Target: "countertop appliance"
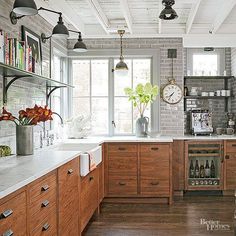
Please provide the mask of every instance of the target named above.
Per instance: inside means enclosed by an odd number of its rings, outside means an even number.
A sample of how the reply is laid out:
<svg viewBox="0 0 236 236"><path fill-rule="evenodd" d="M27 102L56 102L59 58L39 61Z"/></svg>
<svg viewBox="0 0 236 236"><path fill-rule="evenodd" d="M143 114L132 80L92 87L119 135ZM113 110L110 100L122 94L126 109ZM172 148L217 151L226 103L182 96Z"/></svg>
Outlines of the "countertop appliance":
<svg viewBox="0 0 236 236"><path fill-rule="evenodd" d="M207 110L193 110L191 111L190 122L190 127L192 134L196 135L200 134L205 135L210 135L213 133L212 120L212 114Z"/></svg>

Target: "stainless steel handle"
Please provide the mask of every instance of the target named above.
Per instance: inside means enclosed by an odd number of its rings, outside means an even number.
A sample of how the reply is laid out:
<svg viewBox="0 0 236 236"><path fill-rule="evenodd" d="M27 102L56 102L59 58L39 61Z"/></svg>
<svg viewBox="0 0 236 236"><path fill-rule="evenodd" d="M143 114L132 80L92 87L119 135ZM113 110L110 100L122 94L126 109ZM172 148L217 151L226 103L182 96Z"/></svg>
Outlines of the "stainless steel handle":
<svg viewBox="0 0 236 236"><path fill-rule="evenodd" d="M0 219L4 219L8 217L13 214L13 210L12 209L9 209L5 210L2 214L1 212Z"/></svg>
<svg viewBox="0 0 236 236"><path fill-rule="evenodd" d="M121 186L125 186L127 184L123 182L119 182L120 187Z"/></svg>
<svg viewBox="0 0 236 236"><path fill-rule="evenodd" d="M48 200L44 200L46 201L43 201L41 206L43 207L41 208L47 207L49 205L49 201Z"/></svg>
<svg viewBox="0 0 236 236"><path fill-rule="evenodd" d="M73 173L73 169L69 169L67 173L69 174L69 175Z"/></svg>
<svg viewBox="0 0 236 236"><path fill-rule="evenodd" d="M126 150L126 148L120 147L119 146L118 150L122 151Z"/></svg>
<svg viewBox="0 0 236 236"><path fill-rule="evenodd" d="M48 190L50 188L49 185L44 185L43 187L42 185L41 191L44 192Z"/></svg>
<svg viewBox="0 0 236 236"><path fill-rule="evenodd" d="M152 147L151 150L156 151L160 149L157 147Z"/></svg>
<svg viewBox="0 0 236 236"><path fill-rule="evenodd" d="M42 230L42 231L46 231L50 228L50 224L47 223L43 225Z"/></svg>
<svg viewBox="0 0 236 236"><path fill-rule="evenodd" d="M12 236L14 234L12 230L10 229L8 230L1 235L3 236Z"/></svg>
<svg viewBox="0 0 236 236"><path fill-rule="evenodd" d="M151 185L155 186L160 184L159 183L158 181L156 182L151 182Z"/></svg>

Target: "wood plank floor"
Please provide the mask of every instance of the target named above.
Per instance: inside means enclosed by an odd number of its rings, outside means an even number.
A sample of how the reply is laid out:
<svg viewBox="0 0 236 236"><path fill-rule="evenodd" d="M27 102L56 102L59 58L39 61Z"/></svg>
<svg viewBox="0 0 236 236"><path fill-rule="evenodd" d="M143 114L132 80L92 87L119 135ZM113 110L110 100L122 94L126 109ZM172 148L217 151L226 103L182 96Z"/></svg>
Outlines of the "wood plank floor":
<svg viewBox="0 0 236 236"><path fill-rule="evenodd" d="M102 205L101 214L92 220L84 232L83 236L206 236L210 235L229 236L236 236L234 218L234 213L236 206L235 199L231 197L207 196L192 196L176 199L173 205L171 206L159 204L113 204L107 203ZM207 224L201 224L201 220L214 221L209 227L214 227L214 231L212 228L207 230Z"/></svg>

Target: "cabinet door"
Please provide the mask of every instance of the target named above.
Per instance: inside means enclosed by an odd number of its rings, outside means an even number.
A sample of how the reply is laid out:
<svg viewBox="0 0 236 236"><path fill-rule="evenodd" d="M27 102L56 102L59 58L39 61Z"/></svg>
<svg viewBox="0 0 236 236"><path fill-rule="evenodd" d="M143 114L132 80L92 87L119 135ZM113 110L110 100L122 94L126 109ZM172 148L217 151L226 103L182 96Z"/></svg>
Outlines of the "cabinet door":
<svg viewBox="0 0 236 236"><path fill-rule="evenodd" d="M229 153L225 156L226 174L226 182L225 180L226 186L226 190L236 190L236 153Z"/></svg>
<svg viewBox="0 0 236 236"><path fill-rule="evenodd" d="M59 199L58 203L59 213L59 235L62 236L67 235L74 236L78 236L78 201L79 197L78 190L78 186L79 166L77 158L73 160L58 168L58 185ZM72 228L73 229L73 233L68 234Z"/></svg>
<svg viewBox="0 0 236 236"><path fill-rule="evenodd" d="M0 206L0 235L12 235L23 236L27 235L26 230L27 229L26 224L26 192L24 191L16 196L7 201L1 205Z"/></svg>
<svg viewBox="0 0 236 236"><path fill-rule="evenodd" d="M81 221L80 230L83 231L83 230L87 224L97 208L99 204L98 197L99 174L99 169L95 169L95 170L91 172L86 176L82 178L81 185L81 193L80 212L80 218L81 216L80 223Z"/></svg>
<svg viewBox="0 0 236 236"><path fill-rule="evenodd" d="M140 164L140 182L141 186L140 191L141 195L146 195L157 196L168 197L170 193L170 146L167 144L147 144L141 145Z"/></svg>
<svg viewBox="0 0 236 236"><path fill-rule="evenodd" d="M99 179L98 177L99 181L98 193L99 195L99 204L101 203L104 197L104 162L102 162L102 164L101 162L97 168L99 173Z"/></svg>
<svg viewBox="0 0 236 236"><path fill-rule="evenodd" d="M108 195L113 196L118 196L137 195L137 171L138 167L137 156L137 144L109 144L108 149Z"/></svg>

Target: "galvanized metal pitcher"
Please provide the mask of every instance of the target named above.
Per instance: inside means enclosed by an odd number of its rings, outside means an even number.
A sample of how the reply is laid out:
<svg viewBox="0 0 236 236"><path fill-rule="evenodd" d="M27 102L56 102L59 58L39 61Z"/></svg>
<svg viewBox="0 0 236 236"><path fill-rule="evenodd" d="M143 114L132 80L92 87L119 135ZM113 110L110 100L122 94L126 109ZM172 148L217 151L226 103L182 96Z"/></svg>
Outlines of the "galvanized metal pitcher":
<svg viewBox="0 0 236 236"><path fill-rule="evenodd" d="M136 124L136 136L139 137L147 137L148 132L149 118L147 117L143 117L143 115L141 115L141 117L137 119Z"/></svg>
<svg viewBox="0 0 236 236"><path fill-rule="evenodd" d="M33 128L35 128L31 125L25 125L27 126L21 125L17 125L16 128L16 151L17 155L32 155L34 152L34 141Z"/></svg>

